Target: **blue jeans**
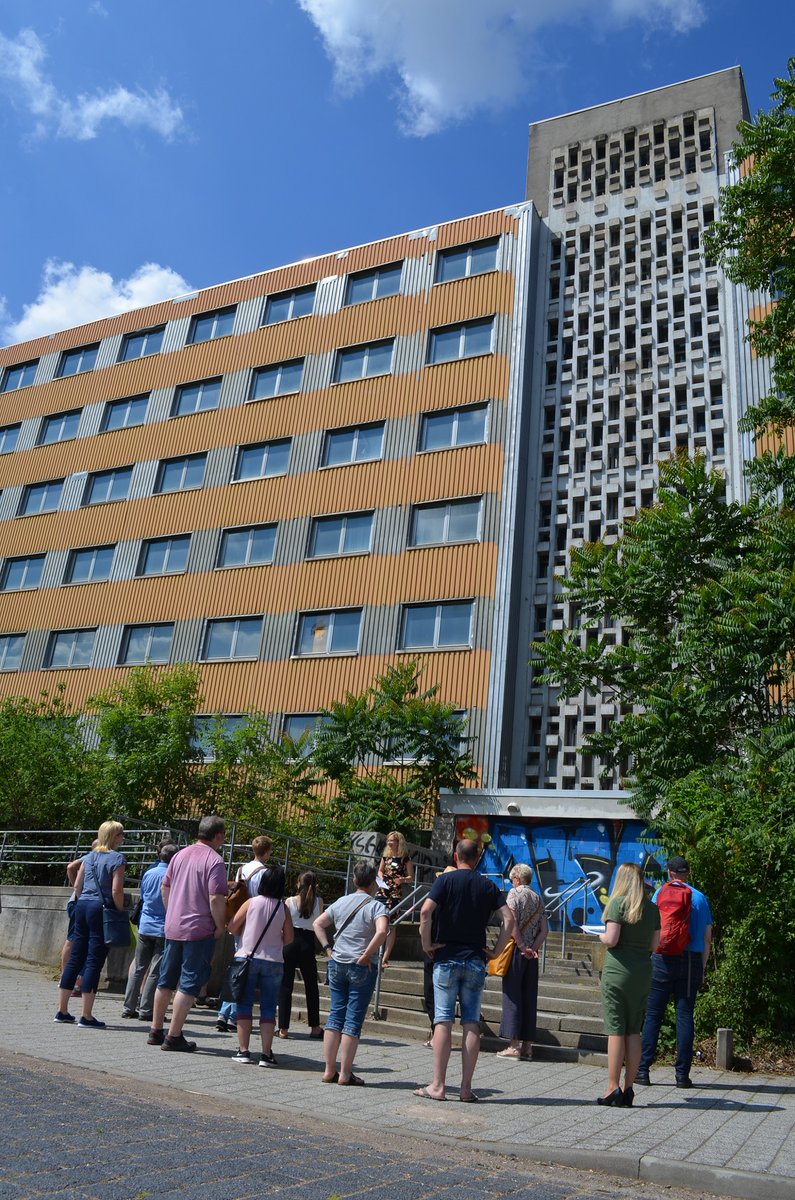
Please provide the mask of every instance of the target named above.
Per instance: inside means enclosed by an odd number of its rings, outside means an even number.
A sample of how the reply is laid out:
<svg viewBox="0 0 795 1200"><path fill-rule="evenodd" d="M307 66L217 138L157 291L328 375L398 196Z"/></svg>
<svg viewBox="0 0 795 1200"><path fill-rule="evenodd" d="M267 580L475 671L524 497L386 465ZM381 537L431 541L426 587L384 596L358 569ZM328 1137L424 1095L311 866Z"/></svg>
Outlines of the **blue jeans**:
<svg viewBox="0 0 795 1200"><path fill-rule="evenodd" d="M686 952L679 956L652 954L653 979L648 1001L642 1039L642 1054L639 1069L647 1074L655 1056L661 1027L669 999L674 998L676 1011L677 1053L675 1072L677 1081L688 1078L693 1056L694 1032L694 1011L698 990L703 978L703 956L699 953Z"/></svg>
<svg viewBox="0 0 795 1200"><path fill-rule="evenodd" d="M331 959L328 965L328 979L331 995L329 1016L325 1028L359 1038L366 1015L367 1009L375 987L377 972L375 968L352 963L341 963Z"/></svg>
<svg viewBox="0 0 795 1200"><path fill-rule="evenodd" d="M71 957L61 977L59 987L73 989L78 976L82 975L82 991L87 992L96 992L108 951L104 939L103 916L103 904L101 900L79 898L74 911L74 928L71 939Z"/></svg>
<svg viewBox="0 0 795 1200"><path fill-rule="evenodd" d="M210 937L191 941L181 941L167 938L160 967L158 987L171 991L179 989L183 993L197 997L210 977L215 944L215 937Z"/></svg>
<svg viewBox="0 0 795 1200"><path fill-rule="evenodd" d="M276 1007L284 970L283 963L255 958L251 960L244 996L237 1004L236 1019L252 1018L255 995L259 990L260 1010L260 1023L275 1023Z"/></svg>
<svg viewBox="0 0 795 1200"><path fill-rule="evenodd" d="M461 1024L480 1024L481 1003L486 973L485 962L478 958L460 961L452 959L434 964L433 972L434 994L434 1020L436 1024L454 1023L456 1000L460 1002Z"/></svg>

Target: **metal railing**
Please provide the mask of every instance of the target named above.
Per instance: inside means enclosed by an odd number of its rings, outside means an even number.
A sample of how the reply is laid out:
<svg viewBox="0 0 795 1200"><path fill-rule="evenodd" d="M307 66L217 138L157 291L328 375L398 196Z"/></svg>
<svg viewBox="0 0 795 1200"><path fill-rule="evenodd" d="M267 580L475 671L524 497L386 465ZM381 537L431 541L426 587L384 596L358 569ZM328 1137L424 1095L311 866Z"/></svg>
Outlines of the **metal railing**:
<svg viewBox="0 0 795 1200"><path fill-rule="evenodd" d="M552 918L560 912L574 899L582 892L583 896L583 913L587 913L588 895L589 890L592 886L592 881L588 875L583 875L569 885L555 897L553 903L544 908L551 928ZM561 948L560 957L565 958L566 951L567 919L564 911L561 923ZM545 940L542 947L541 964L541 972L545 972L547 952L547 941Z"/></svg>
<svg viewBox="0 0 795 1200"><path fill-rule="evenodd" d="M9 868L21 868L23 874L49 880L52 887L68 883L66 872L67 865L87 853L96 835L96 828L87 829L49 830L7 830L0 832L0 879ZM186 834L161 826L125 827L124 853L127 860L127 882L138 881L146 869L156 858L157 843L170 837L179 845L186 844Z"/></svg>
<svg viewBox="0 0 795 1200"><path fill-rule="evenodd" d="M430 867L417 867L414 886L408 894L402 897L400 901L390 912L390 926L397 926L410 921L415 923L417 912L421 907L430 889L432 880L421 877L426 874L435 878L437 869ZM377 962L377 975L371 1016L376 1020L384 1019L380 1004L380 999L383 968L384 945L379 950Z"/></svg>

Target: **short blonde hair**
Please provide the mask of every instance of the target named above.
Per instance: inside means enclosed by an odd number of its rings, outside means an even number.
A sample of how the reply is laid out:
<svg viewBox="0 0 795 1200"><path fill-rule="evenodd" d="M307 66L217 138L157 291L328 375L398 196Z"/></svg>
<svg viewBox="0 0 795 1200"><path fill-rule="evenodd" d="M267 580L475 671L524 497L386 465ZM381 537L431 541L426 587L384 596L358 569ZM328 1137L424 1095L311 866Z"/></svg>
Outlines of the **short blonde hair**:
<svg viewBox="0 0 795 1200"><path fill-rule="evenodd" d="M518 863L514 865L509 874L509 878L513 883L516 879L521 885L528 885L532 882L533 874L533 870L528 864L522 863Z"/></svg>
<svg viewBox="0 0 795 1200"><path fill-rule="evenodd" d="M387 836L387 844L390 839L396 839L397 843L397 852L396 856L401 858L405 857L407 850L406 840L403 834L397 831L391 831Z"/></svg>
<svg viewBox="0 0 795 1200"><path fill-rule="evenodd" d="M99 826L96 842L96 849L101 852L107 852L114 849L114 844L119 835L124 835L124 827L120 822L113 820L107 820Z"/></svg>

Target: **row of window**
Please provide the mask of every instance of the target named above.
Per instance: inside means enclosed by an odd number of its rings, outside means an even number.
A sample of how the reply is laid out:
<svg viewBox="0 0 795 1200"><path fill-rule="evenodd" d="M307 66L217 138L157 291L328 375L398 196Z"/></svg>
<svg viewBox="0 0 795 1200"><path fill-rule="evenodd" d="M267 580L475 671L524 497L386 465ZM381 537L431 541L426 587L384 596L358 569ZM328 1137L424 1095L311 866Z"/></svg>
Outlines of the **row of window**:
<svg viewBox="0 0 795 1200"><path fill-rule="evenodd" d="M439 251L436 261L435 282L439 283L468 277L497 270L499 238L492 238L468 245ZM404 263L400 261L350 274L346 282L345 305L353 305L397 294L400 290ZM263 313L262 326L313 315L317 284L313 284L268 296ZM187 345L198 344L232 334L237 307L233 305L193 316L188 330ZM161 352L166 325L125 335L117 361L130 361ZM93 370L101 343L97 342L62 352L54 377L61 378ZM6 392L29 386L34 382L38 359L8 367L4 373L0 390Z"/></svg>
<svg viewBox="0 0 795 1200"><path fill-rule="evenodd" d="M430 451L482 443L486 436L487 403L422 415L419 450ZM329 468L380 460L383 455L385 421L327 431L324 438L320 466ZM292 445L291 437L238 446L231 480L240 482L280 476L287 473ZM157 494L197 489L203 486L208 453L199 452L160 461L153 490ZM88 473L80 505L85 506L128 499L133 475L133 465ZM62 478L25 485L17 512L18 517L58 511L66 480Z"/></svg>
<svg viewBox="0 0 795 1200"><path fill-rule="evenodd" d="M458 544L481 540L482 496L416 505L411 510L408 544L412 547ZM306 558L322 558L370 553L375 512L366 511L312 518ZM275 522L226 529L222 531L216 563L217 568L263 565L273 563L278 527ZM144 577L183 573L187 568L191 533L143 540L135 576ZM63 584L101 582L110 580L116 549L115 543L70 550L63 578ZM46 554L37 554L5 558L0 577L0 592L35 589L40 586Z"/></svg>
<svg viewBox="0 0 795 1200"><path fill-rule="evenodd" d="M404 605L401 614L398 649L408 651L457 650L471 648L474 600L457 600ZM309 657L357 654L360 649L363 608L299 613L292 654L297 657ZM258 660L260 652L264 619L261 615L207 620L203 636L200 661ZM175 626L173 622L125 625L117 661L119 665L165 664L170 661ZM52 630L48 639L43 666L49 669L89 667L92 663L99 629L95 628ZM26 633L0 634L0 670L18 670L21 664Z"/></svg>

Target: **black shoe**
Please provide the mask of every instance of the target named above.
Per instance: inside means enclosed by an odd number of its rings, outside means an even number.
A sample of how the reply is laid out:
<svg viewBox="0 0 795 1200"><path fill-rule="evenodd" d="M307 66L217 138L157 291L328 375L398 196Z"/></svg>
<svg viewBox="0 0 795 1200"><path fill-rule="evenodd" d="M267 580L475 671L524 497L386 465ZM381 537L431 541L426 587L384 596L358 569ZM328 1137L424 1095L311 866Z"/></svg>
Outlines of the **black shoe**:
<svg viewBox="0 0 795 1200"><path fill-rule="evenodd" d="M220 1017L216 1022L215 1027L216 1031L221 1032L228 1032L230 1027L226 1020Z"/></svg>
<svg viewBox="0 0 795 1200"><path fill-rule="evenodd" d="M622 1102L622 1107L632 1107L634 1099L634 1088L631 1086L624 1089L623 1093Z"/></svg>
<svg viewBox="0 0 795 1200"><path fill-rule="evenodd" d="M675 1085L677 1089L691 1089L695 1086L692 1081L689 1077L685 1077L681 1079L677 1079Z"/></svg>
<svg viewBox="0 0 795 1200"><path fill-rule="evenodd" d="M131 1010L123 1009L121 1015L123 1019L135 1020L139 1019L139 1014L136 1010Z"/></svg>
<svg viewBox="0 0 795 1200"><path fill-rule="evenodd" d="M620 1087L617 1088L607 1096L601 1096L597 1098L597 1104L601 1106L624 1106L623 1093Z"/></svg>
<svg viewBox="0 0 795 1200"><path fill-rule="evenodd" d="M650 1086L651 1084L649 1073L648 1071L639 1070L635 1079L635 1083L644 1086Z"/></svg>
<svg viewBox="0 0 795 1200"><path fill-rule="evenodd" d="M164 1030L150 1029L147 1041L147 1045L158 1046L162 1046L164 1041L165 1035Z"/></svg>
<svg viewBox="0 0 795 1200"><path fill-rule="evenodd" d="M166 1035L161 1046L161 1050L167 1051L192 1053L197 1049L197 1043L186 1039L182 1034L173 1037Z"/></svg>

